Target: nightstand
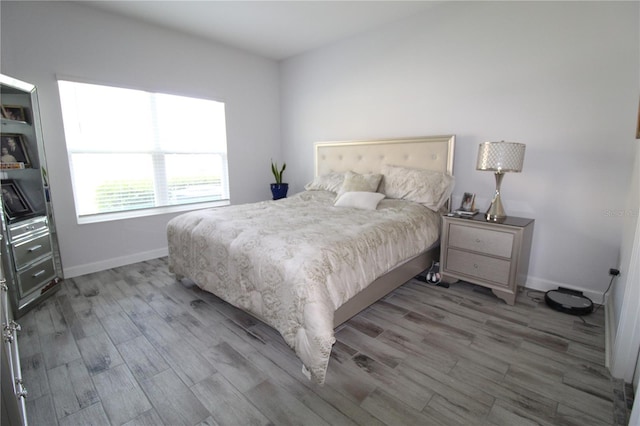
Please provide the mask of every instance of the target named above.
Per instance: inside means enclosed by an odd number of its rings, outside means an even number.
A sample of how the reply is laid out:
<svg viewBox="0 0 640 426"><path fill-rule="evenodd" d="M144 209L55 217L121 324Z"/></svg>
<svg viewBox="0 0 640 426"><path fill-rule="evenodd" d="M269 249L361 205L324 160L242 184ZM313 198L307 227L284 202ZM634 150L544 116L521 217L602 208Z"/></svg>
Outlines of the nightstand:
<svg viewBox="0 0 640 426"><path fill-rule="evenodd" d="M509 217L502 223L487 222L481 213L470 218L451 216L443 216L443 226L441 242L440 272L443 280L452 279L465 281L490 288L495 295L511 305L515 303L518 286L524 286L527 277L534 220L520 217Z"/></svg>

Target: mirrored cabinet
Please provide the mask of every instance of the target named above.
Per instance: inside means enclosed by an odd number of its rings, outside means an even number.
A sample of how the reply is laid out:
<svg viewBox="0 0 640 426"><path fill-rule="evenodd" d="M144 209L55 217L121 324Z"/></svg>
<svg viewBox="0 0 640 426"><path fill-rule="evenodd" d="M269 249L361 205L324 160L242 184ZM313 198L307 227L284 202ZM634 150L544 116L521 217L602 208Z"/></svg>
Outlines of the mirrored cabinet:
<svg viewBox="0 0 640 426"><path fill-rule="evenodd" d="M1 238L2 261L12 312L17 319L43 299L57 290L62 276L62 270L51 200L51 192L48 184L46 159L41 130L36 88L31 84L0 74L0 110L1 114L0 133L0 171L2 195Z"/></svg>
<svg viewBox="0 0 640 426"><path fill-rule="evenodd" d="M8 291L1 264L0 265L0 316L2 328L2 342L0 352L1 403L1 419L0 424L9 426L20 425L27 425L26 410L26 398L28 394L23 381L20 363L20 356L18 348L18 337L21 327L13 318L9 302Z"/></svg>

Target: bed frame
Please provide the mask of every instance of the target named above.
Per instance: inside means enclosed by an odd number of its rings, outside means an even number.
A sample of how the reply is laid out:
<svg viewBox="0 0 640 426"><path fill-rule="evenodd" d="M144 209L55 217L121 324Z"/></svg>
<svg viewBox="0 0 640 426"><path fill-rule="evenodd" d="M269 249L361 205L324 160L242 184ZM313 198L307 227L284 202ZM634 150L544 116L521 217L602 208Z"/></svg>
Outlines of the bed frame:
<svg viewBox="0 0 640 426"><path fill-rule="evenodd" d="M345 172L350 170L359 173L380 173L384 164L388 164L446 172L453 175L453 164L455 135L397 139L389 139L331 142L320 142L315 144L315 172L316 176L334 172ZM430 267L433 260L439 260L439 242L423 253L411 259L377 279L366 288L337 309L334 314L334 327L338 326L390 292Z"/></svg>

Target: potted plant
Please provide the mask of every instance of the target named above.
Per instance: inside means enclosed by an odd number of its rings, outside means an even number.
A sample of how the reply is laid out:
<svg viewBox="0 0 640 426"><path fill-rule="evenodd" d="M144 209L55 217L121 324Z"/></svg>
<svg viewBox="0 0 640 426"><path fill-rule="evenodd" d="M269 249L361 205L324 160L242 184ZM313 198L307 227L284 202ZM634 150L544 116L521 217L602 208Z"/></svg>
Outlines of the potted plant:
<svg viewBox="0 0 640 426"><path fill-rule="evenodd" d="M270 185L274 201L282 198L286 198L287 193L288 189L288 183L282 183L282 175L286 168L286 163L283 163L282 167L279 169L277 162L275 164L272 160L271 165L271 169L275 179L275 182Z"/></svg>

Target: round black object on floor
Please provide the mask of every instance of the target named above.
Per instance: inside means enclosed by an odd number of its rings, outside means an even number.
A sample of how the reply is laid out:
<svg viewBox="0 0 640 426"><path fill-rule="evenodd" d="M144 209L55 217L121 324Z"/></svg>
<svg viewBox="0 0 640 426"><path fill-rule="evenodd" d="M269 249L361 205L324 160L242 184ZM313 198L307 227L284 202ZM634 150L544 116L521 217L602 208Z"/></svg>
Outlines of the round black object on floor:
<svg viewBox="0 0 640 426"><path fill-rule="evenodd" d="M559 288L560 289L547 291L545 294L545 301L549 307L555 310L569 314L581 316L590 314L593 310L593 305L592 301L580 292Z"/></svg>

